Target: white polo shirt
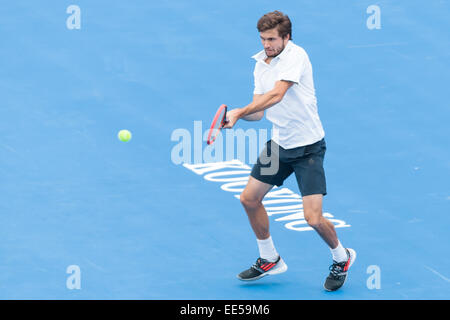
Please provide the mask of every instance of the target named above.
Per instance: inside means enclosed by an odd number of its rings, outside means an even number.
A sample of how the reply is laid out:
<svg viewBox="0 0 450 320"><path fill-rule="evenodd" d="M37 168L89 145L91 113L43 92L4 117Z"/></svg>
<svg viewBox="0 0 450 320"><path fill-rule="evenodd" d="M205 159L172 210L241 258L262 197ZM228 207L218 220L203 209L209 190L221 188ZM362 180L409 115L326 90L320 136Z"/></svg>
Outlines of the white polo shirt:
<svg viewBox="0 0 450 320"><path fill-rule="evenodd" d="M307 54L304 49L290 41L289 41L283 51L268 64L264 61L267 57L264 50L261 51L252 57L256 60L254 72L254 81L255 83L254 94L263 94L273 89L276 81L283 80L294 82L294 84L289 88L281 101L266 110L266 118L273 123L273 130L272 139L278 144L285 149L289 149L302 146L309 145L321 140L325 135L318 113L317 103L313 80L312 67Z"/></svg>

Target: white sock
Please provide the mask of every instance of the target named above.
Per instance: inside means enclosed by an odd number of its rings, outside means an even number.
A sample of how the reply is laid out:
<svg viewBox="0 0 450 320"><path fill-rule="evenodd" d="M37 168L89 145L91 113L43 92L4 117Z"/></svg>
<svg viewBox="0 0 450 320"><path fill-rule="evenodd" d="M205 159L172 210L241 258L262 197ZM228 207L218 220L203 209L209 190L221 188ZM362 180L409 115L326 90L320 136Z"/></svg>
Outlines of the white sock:
<svg viewBox="0 0 450 320"><path fill-rule="evenodd" d="M278 254L274 246L271 236L269 236L269 238L263 240L257 239L257 242L260 254L260 257L267 260L271 262L273 262L277 260L279 255Z"/></svg>
<svg viewBox="0 0 450 320"><path fill-rule="evenodd" d="M332 249L330 248L333 258L334 261L339 262L346 261L348 258L347 253L345 249L339 241L338 246L334 249Z"/></svg>

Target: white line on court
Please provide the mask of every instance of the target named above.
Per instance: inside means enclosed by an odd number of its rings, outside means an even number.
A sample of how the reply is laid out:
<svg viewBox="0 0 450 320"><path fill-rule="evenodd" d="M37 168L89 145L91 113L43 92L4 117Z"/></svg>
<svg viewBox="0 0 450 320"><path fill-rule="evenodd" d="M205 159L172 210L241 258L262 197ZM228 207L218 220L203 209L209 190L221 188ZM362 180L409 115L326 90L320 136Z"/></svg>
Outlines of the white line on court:
<svg viewBox="0 0 450 320"><path fill-rule="evenodd" d="M444 280L448 282L450 282L450 279L449 279L442 275L440 273L433 269L427 266L425 266L426 268L437 275Z"/></svg>

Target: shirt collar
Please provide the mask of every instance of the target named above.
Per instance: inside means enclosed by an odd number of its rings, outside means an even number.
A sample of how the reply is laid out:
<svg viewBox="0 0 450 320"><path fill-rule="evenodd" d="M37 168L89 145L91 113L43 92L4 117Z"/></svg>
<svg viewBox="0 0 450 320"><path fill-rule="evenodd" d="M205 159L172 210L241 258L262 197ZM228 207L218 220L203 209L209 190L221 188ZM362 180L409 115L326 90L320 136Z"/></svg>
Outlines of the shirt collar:
<svg viewBox="0 0 450 320"><path fill-rule="evenodd" d="M289 40L286 46L281 53L277 56L274 58L283 59L291 49L293 45L292 41L290 40ZM267 56L264 49L251 57L257 61L261 61L264 62L264 61L267 57Z"/></svg>

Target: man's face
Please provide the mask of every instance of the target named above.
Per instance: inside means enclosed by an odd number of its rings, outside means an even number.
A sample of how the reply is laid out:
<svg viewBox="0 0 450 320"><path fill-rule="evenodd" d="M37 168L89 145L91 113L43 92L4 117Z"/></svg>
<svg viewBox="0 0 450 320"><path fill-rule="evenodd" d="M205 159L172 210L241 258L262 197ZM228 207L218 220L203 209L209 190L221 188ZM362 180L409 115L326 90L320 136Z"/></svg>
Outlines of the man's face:
<svg viewBox="0 0 450 320"><path fill-rule="evenodd" d="M260 37L267 57L275 57L282 52L289 40L289 35L284 38L280 37L277 28L275 28L262 32L260 32Z"/></svg>

